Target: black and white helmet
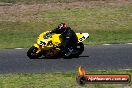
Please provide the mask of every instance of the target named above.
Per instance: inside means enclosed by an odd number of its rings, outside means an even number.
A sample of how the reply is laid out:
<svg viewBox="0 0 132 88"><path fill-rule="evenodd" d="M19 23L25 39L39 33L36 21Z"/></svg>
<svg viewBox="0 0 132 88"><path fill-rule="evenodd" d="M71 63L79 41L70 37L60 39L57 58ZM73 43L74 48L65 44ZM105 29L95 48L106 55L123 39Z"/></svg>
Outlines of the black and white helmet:
<svg viewBox="0 0 132 88"><path fill-rule="evenodd" d="M64 29L68 26L64 23L61 23L58 25L58 29Z"/></svg>

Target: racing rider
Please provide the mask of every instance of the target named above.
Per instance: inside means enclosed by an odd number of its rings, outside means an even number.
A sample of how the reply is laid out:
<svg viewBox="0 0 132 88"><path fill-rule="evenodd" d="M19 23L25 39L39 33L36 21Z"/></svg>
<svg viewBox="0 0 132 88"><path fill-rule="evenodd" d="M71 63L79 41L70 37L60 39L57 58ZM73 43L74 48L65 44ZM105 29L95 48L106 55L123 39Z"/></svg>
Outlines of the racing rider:
<svg viewBox="0 0 132 88"><path fill-rule="evenodd" d="M58 27L51 31L51 33L61 34L61 36L60 36L63 40L63 41L59 46L55 46L61 49L64 54L69 52L68 49L69 47L73 47L77 45L77 43L78 39L75 32L69 27L66 27L68 26L64 23L60 23L58 26Z"/></svg>

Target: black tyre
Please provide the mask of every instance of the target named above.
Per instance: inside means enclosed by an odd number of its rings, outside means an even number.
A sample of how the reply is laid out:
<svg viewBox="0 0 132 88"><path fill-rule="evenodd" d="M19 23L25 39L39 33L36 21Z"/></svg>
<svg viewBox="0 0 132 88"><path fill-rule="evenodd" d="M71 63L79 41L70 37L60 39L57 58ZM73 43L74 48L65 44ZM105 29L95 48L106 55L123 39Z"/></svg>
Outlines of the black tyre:
<svg viewBox="0 0 132 88"><path fill-rule="evenodd" d="M34 46L33 46L28 50L27 55L30 59L34 59L39 57L41 55L37 54L36 53L38 49Z"/></svg>
<svg viewBox="0 0 132 88"><path fill-rule="evenodd" d="M77 44L77 48L76 49L77 53L73 54L70 55L73 57L77 57L83 53L84 49L84 44L81 42Z"/></svg>

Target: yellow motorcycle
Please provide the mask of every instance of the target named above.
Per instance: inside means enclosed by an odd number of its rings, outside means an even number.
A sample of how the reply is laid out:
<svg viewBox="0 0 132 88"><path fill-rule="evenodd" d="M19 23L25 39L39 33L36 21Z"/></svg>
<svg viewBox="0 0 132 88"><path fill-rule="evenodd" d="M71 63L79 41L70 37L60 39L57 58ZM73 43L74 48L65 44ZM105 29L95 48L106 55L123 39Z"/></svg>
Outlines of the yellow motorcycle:
<svg viewBox="0 0 132 88"><path fill-rule="evenodd" d="M39 58L43 56L45 58L53 58L57 56L62 55L60 54L61 52L60 48L54 48L54 46L57 46L63 42L63 40L60 36L61 34L50 33L50 31L46 31L46 32L41 33L38 38L37 43L36 43L28 50L27 55L30 59ZM65 57L73 56L77 56L76 57L80 55L84 50L84 44L82 42L89 37L89 34L87 33L76 33L76 34L78 38L78 42L76 48L70 47L68 48L69 52L65 54L64 53Z"/></svg>

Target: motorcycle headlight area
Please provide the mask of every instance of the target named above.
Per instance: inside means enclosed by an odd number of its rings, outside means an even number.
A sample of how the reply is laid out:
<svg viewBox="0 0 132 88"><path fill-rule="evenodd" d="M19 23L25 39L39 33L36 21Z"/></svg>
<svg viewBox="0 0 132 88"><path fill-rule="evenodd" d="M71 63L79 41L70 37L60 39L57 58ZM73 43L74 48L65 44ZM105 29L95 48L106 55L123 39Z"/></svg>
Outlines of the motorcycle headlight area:
<svg viewBox="0 0 132 88"><path fill-rule="evenodd" d="M48 41L43 40L39 42L39 45L44 46L46 46L47 42Z"/></svg>
<svg viewBox="0 0 132 88"><path fill-rule="evenodd" d="M46 33L43 37L45 39L47 39L51 37L51 33L50 32Z"/></svg>

